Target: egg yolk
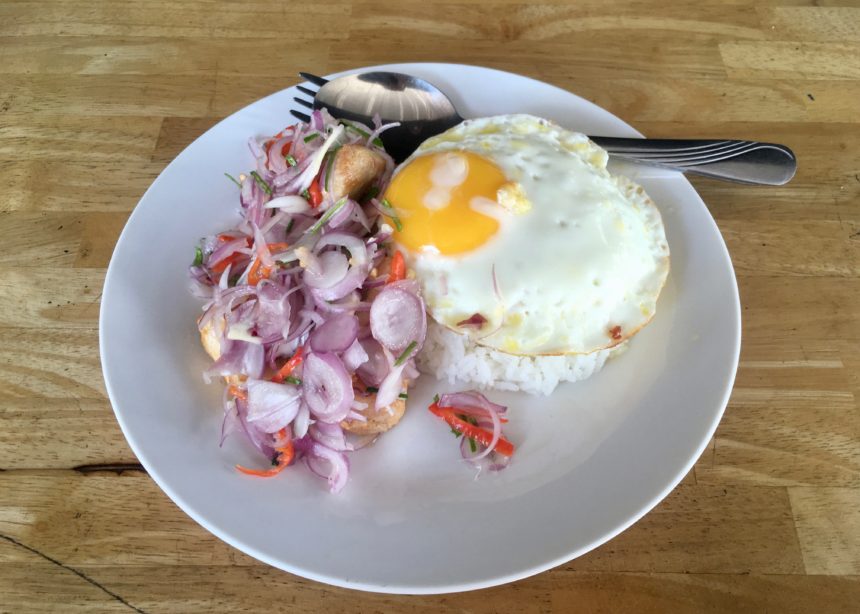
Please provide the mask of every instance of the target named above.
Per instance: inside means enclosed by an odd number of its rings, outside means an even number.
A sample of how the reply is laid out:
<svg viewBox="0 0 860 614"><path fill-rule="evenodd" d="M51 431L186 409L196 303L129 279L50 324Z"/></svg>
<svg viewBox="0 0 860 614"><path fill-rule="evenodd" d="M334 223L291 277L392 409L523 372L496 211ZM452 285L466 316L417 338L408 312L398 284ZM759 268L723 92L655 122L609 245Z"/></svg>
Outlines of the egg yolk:
<svg viewBox="0 0 860 614"><path fill-rule="evenodd" d="M497 204L497 192L508 181L500 168L482 156L469 152L429 153L414 159L395 175L385 193L385 197L394 208L402 227L394 232L394 239L408 249L417 252L429 246L444 255L456 255L476 249L488 241L499 230L499 222L492 215Z"/></svg>

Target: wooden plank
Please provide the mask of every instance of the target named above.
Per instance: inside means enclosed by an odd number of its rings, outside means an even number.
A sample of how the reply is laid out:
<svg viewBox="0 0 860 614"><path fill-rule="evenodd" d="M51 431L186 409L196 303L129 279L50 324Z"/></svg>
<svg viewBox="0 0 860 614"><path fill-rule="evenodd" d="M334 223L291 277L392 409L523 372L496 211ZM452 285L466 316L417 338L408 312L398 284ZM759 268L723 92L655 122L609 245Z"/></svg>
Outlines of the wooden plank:
<svg viewBox="0 0 860 614"><path fill-rule="evenodd" d="M375 594L335 588L302 579L270 567L181 566L168 568L155 566L74 566L84 579L68 569L38 561L0 565L0 585L9 585L7 605L13 612L43 612L63 603L63 612L129 612L129 606L144 612L177 611L192 613L269 611L275 602L281 612L308 612L323 609L340 612L397 612L405 614L514 611L529 614L572 611L701 614L780 612L786 614L805 614L823 609L832 614L852 614L860 597L860 578L789 575L663 574L569 572L557 570L501 587L450 595L419 596Z"/></svg>
<svg viewBox="0 0 860 614"><path fill-rule="evenodd" d="M5 248L0 254L0 265L5 266L11 265L45 267L56 269L72 267L81 244L84 222L81 216L73 213L23 212L0 211L0 242Z"/></svg>
<svg viewBox="0 0 860 614"><path fill-rule="evenodd" d="M779 40L794 40L830 42L860 42L860 8L849 6L824 7L820 6L772 6L758 8L762 26L771 38Z"/></svg>
<svg viewBox="0 0 860 614"><path fill-rule="evenodd" d="M255 79L237 75L218 75L213 95L206 113L201 113L196 116L226 116L236 112L259 99L281 90L297 83L299 79L295 76L298 70L307 70L306 66L297 64L286 70L282 79L273 80L267 79ZM289 112L290 108L284 108L284 125L288 125L294 121ZM318 71L327 73L331 71Z"/></svg>
<svg viewBox="0 0 860 614"><path fill-rule="evenodd" d="M0 587L3 597L2 612L22 613L56 611L61 607L63 612L86 614L92 612L129 613L129 604L92 577L99 577L97 573L91 575L83 571L67 567L58 561L47 559L37 553L31 553L27 563L11 565L0 563ZM6 551L17 549L27 551L25 546L7 541L0 536L0 560L6 559Z"/></svg>
<svg viewBox="0 0 860 614"><path fill-rule="evenodd" d="M569 563L566 567L576 571L641 571L667 573L803 573L803 566L787 495L784 489L740 486L706 485L681 485L660 504L633 527L601 547ZM745 552L742 559L735 555L740 548Z"/></svg>
<svg viewBox="0 0 860 614"><path fill-rule="evenodd" d="M148 187L164 167L164 162L130 161L110 158L93 161L72 159L0 161L0 181L8 188L0 202L0 212L13 211L36 212L40 211L71 212L130 212Z"/></svg>
<svg viewBox="0 0 860 614"><path fill-rule="evenodd" d="M169 163L197 138L216 124L222 118L216 117L188 118L166 117L162 122L157 141L152 157L153 161L165 164Z"/></svg>
<svg viewBox="0 0 860 614"><path fill-rule="evenodd" d="M808 121L819 123L859 123L853 104L860 92L860 84L854 81L837 82L784 79L765 82L757 79L734 79L730 80L657 77L651 79L613 78L611 83L601 82L596 75L579 75L565 71L562 65L552 65L555 72L552 81L556 84L600 105L633 124L641 121L654 122L673 122L695 117L697 121L774 123ZM813 94L814 101L808 98L807 94Z"/></svg>
<svg viewBox="0 0 860 614"><path fill-rule="evenodd" d="M820 343L815 346L805 345L794 353L786 346L778 357L769 352L777 352L777 344L760 343L752 342L742 347L740 364L735 383L735 389L799 392L820 392L831 395L842 392L852 392L851 369L843 359L843 354L839 348Z"/></svg>
<svg viewBox="0 0 860 614"><path fill-rule="evenodd" d="M774 221L762 220L752 224L747 220L720 220L719 226L730 252L736 273L747 277L772 276L811 276L856 277L860 271L860 252L853 224L848 226L842 221Z"/></svg>
<svg viewBox="0 0 860 614"><path fill-rule="evenodd" d="M825 488L793 487L788 490L800 542L806 573L826 575L860 575L860 488Z"/></svg>
<svg viewBox="0 0 860 614"><path fill-rule="evenodd" d="M98 356L98 334L95 328L59 328L55 330L7 328L0 328L0 383L6 395L10 397L76 399L104 399L106 394ZM45 300L45 310L53 309L53 305L47 305ZM69 307L60 305L59 310Z"/></svg>
<svg viewBox="0 0 860 614"><path fill-rule="evenodd" d="M85 465L114 464L136 464L137 460L125 441L110 405L106 399L96 399L7 397L0 404L0 423L4 424L0 432L0 470L25 469L73 468Z"/></svg>
<svg viewBox="0 0 860 614"><path fill-rule="evenodd" d="M124 213L87 213L83 218L83 226L80 245L77 251L74 266L79 268L106 269L108 265L117 241L128 219L128 215Z"/></svg>
<svg viewBox="0 0 860 614"><path fill-rule="evenodd" d="M758 276L738 278L743 306L744 335L750 338L761 339L789 337L797 342L825 339L837 342L860 339L860 304L853 299L860 290L860 282L857 278L797 277L792 278Z"/></svg>
<svg viewBox="0 0 860 614"><path fill-rule="evenodd" d="M731 402L717 431L714 448L710 454L705 454L695 467L698 483L731 484L860 486L860 447L857 436L860 426L853 394L849 392L753 389L735 388Z"/></svg>
<svg viewBox="0 0 860 614"><path fill-rule="evenodd" d="M860 196L860 182L851 169L846 169L840 176L831 178L828 185L822 186L820 180L799 178L787 186L783 186L751 191L744 195L739 195L726 185L700 178L691 178L694 185L718 223L747 221L753 230L761 223L793 222L798 224L810 221L837 223L832 239L849 241L856 246L860 235L860 212L855 204ZM826 168L800 164L804 175L815 173L835 175L841 171L835 168L837 162Z"/></svg>
<svg viewBox="0 0 860 614"><path fill-rule="evenodd" d="M74 159L80 161L122 160L131 163L148 160L155 145L161 122L159 118L147 117L121 117L101 116L97 117L53 115L22 116L10 113L0 116L0 155L6 160L17 160L42 159L61 160ZM91 185L95 178L90 177Z"/></svg>
<svg viewBox="0 0 860 614"><path fill-rule="evenodd" d="M30 268L0 269L0 327L14 327L48 329L95 328L98 323L99 301L104 280L105 271L101 269L69 269L61 270Z"/></svg>
<svg viewBox="0 0 860 614"><path fill-rule="evenodd" d="M54 75L3 75L4 88L0 98L0 107L10 114L90 116L138 116L153 115L199 116L207 114L215 83L214 74L197 76L179 75L151 75L144 80L137 75L64 75L60 82L62 86L58 88L58 78Z"/></svg>
<svg viewBox="0 0 860 614"><path fill-rule="evenodd" d="M634 5L618 3L609 14L603 5L593 2L558 4L543 3L520 5L501 5L493 20L486 20L486 12L478 2L447 2L443 11L438 5L411 1L393 4L382 2L358 2L350 27L351 33L360 33L382 25L387 32L404 30L423 35L439 35L456 37L459 42L464 38L497 41L525 40L542 42L553 39L566 39L579 43L585 35L598 34L603 37L602 49L608 53L624 53L632 58L634 54L625 46L618 44L616 50L610 50L612 37L636 36L646 46L648 37L658 34L672 34L664 39L670 49L676 41L701 50L703 41L731 39L764 39L764 34L758 26L759 16L751 7L728 7L718 4L696 5L697 11L690 11L690 3L684 2L652 5L647 13ZM450 12L456 12L456 21L450 18ZM649 52L662 52L649 47ZM597 39L585 38L588 43Z"/></svg>
<svg viewBox="0 0 860 614"><path fill-rule="evenodd" d="M857 79L860 75L860 44L848 43L787 42L775 41L767 43L728 42L719 44L719 49L729 77L734 78L828 80Z"/></svg>
<svg viewBox="0 0 860 614"><path fill-rule="evenodd" d="M73 472L0 472L0 532L69 564L130 565L249 565L252 560L213 537L177 509L147 476L136 472L80 474ZM579 571L637 571L683 573L803 573L803 563L786 491L781 488L764 488L685 485L678 488L648 516L602 548L571 563L569 567ZM102 523L98 520L106 517L134 519L127 522ZM6 562L26 559L22 552ZM735 554L741 547L746 555L741 559Z"/></svg>
<svg viewBox="0 0 860 614"><path fill-rule="evenodd" d="M559 37L537 44L516 34L506 35L504 31L496 33L490 38L479 36L462 24L452 24L444 19L419 21L412 19L410 12L387 17L385 22L395 28L387 32L384 42L372 35L374 19L366 18L364 31L356 31L354 40L331 43L331 58L336 69L345 69L354 66L350 62L350 51L360 41L366 48L368 63L381 64L391 62L389 51L392 44L408 49L417 61L438 61L456 63L463 57L457 50L463 50L480 65L506 70L536 77L547 76L551 82L595 83L600 75L613 74L613 79L658 78L663 72L658 68L670 62L675 63L679 78L718 78L724 75L725 69L716 46L694 45L681 41L676 42L658 33L637 35L641 42L654 51L656 63L651 61L651 56L633 55L616 45L608 44L606 32L585 33L564 33L551 30L545 35ZM480 26L480 13L475 12L476 28ZM415 45L416 36L427 42L419 46ZM575 37L572 42L564 36ZM543 36L539 30L535 36Z"/></svg>
<svg viewBox="0 0 860 614"><path fill-rule="evenodd" d="M141 37L162 36L178 38L259 38L281 38L285 32L312 33L316 39L336 39L342 37L347 29L351 4L324 2L317 4L313 13L301 5L301 10L290 10L286 3L273 1L236 4L223 4L216 8L204 0L191 0L180 5L164 0L128 5L94 4L79 0L58 2L43 0L2 5L0 12L0 36L98 36ZM326 28L319 28L320 23L326 24Z"/></svg>
<svg viewBox="0 0 860 614"><path fill-rule="evenodd" d="M265 45L265 61L261 61L261 41L260 37L222 39L218 38L174 38L157 35L149 37L137 36L133 38L99 35L50 37L40 36L12 36L0 37L0 74L75 75L149 75L157 64L159 74L180 75L194 75L231 74L249 77L288 78L298 79L295 66L313 67L328 55L329 42L314 38L309 32L303 41L300 31L290 35L267 39Z"/></svg>
<svg viewBox="0 0 860 614"><path fill-rule="evenodd" d="M812 310L821 325L816 328L799 317L803 309L791 303L793 297L804 305L803 294L814 289L813 278L801 278L782 294L770 284L772 278L760 278L761 283L745 295L744 334L750 341L743 346L739 373L729 406L718 429L713 447L696 464L697 481L707 484L751 484L797 486L856 487L860 484L860 422L856 377L858 321L855 314L840 312L839 299L821 295L819 306Z"/></svg>

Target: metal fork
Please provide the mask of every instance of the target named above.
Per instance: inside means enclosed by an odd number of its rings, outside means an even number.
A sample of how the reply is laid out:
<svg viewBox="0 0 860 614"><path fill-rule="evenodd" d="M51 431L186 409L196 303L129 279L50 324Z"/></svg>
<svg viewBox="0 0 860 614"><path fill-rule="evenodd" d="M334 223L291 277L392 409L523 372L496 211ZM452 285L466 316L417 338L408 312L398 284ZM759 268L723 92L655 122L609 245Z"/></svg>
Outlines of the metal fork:
<svg viewBox="0 0 860 614"><path fill-rule="evenodd" d="M382 133L383 143L396 160L401 161L414 151L421 142L463 121L447 96L430 83L412 76L386 72L371 72L345 76L330 81L310 73L300 72L300 76L319 88L317 92L303 85L296 86L299 91L310 98L294 97L294 101L310 110L325 108L335 117L357 121L370 125L374 112L379 114L383 122L401 122L401 127ZM796 158L792 150L783 145L747 140L707 140L645 139L590 136L591 140L608 151L612 157L638 163L742 183L764 185L781 185L787 183L796 173ZM292 116L305 122L311 121L309 114L291 109Z"/></svg>

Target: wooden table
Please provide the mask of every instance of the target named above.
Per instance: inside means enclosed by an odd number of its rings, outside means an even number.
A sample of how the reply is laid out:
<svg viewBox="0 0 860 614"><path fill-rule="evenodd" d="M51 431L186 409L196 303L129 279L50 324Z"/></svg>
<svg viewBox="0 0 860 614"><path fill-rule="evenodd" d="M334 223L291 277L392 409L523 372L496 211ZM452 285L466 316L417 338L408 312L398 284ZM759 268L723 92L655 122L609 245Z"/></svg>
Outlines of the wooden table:
<svg viewBox="0 0 860 614"><path fill-rule="evenodd" d="M462 1L454 5L423 2L123 2L5 1L0 8L0 421L0 612L197 611L467 611L846 612L860 609L860 349L860 8L816 7L802 0L720 3L639 1L633 8L609 0L527 3ZM178 510L143 471L124 441L105 395L98 354L98 307L104 273L118 234L140 196L167 163L200 132L257 98L295 83L299 68L322 73L363 65L412 60L465 62L505 69L546 80L596 102L651 136L728 136L788 143L799 155L799 174L786 188L753 188L693 179L728 243L738 275L743 306L744 347L734 394L715 438L682 485L639 523L599 549L554 570L507 586L459 595L418 597L373 595L332 588L267 567L217 540Z"/></svg>

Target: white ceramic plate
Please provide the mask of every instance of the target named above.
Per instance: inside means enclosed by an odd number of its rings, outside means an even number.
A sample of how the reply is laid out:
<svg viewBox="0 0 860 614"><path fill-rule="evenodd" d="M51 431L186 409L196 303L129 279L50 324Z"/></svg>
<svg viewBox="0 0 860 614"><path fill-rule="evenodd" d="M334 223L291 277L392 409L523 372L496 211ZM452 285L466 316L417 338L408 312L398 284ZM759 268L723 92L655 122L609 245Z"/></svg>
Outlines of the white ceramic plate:
<svg viewBox="0 0 860 614"><path fill-rule="evenodd" d="M249 446L236 437L219 449L220 385L204 386L200 375L207 365L194 324L201 305L186 292L186 271L198 238L230 226L238 219L237 190L222 174L246 171L253 163L245 143L251 135L269 135L294 122L288 113L297 92L290 87L240 110L198 138L167 167L142 198L118 241L106 278L100 316L101 356L108 392L123 432L148 473L177 505L213 534L261 561L302 576L340 586L391 593L435 593L468 590L510 582L556 566L599 546L635 522L671 491L702 453L725 408L735 375L740 345L740 312L736 282L724 241L701 199L682 175L639 168L624 169L643 185L662 211L672 255L672 270L653 323L634 339L629 350L588 381L562 386L548 399L508 393L489 396L511 407L507 434L519 446L513 464L505 471L473 480L473 471L460 460L456 439L425 409L433 393L447 387L424 376L410 392L410 408L401 424L371 447L352 455L351 483L336 497L302 466L267 481L235 472L233 465L259 462ZM623 120L568 92L524 77L485 68L443 64L406 64L377 67L421 76L447 92L465 117L521 112L547 117L569 128L597 135L638 136Z"/></svg>

